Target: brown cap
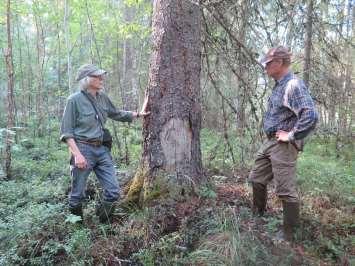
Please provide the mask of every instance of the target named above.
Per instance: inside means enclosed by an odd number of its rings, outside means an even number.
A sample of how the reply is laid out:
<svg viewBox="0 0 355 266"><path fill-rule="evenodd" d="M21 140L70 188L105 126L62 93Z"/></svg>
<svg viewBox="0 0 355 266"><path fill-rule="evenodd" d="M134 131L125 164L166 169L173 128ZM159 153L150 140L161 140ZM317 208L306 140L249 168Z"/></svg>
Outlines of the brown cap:
<svg viewBox="0 0 355 266"><path fill-rule="evenodd" d="M79 81L84 78L91 75L94 76L100 76L107 73L105 70L101 69L100 69L96 66L92 64L85 64L80 67L77 74L76 81Z"/></svg>
<svg viewBox="0 0 355 266"><path fill-rule="evenodd" d="M267 53L260 61L261 64L265 67L267 63L268 63L275 59L291 59L292 54L288 47L279 45L281 46L274 47L270 49Z"/></svg>

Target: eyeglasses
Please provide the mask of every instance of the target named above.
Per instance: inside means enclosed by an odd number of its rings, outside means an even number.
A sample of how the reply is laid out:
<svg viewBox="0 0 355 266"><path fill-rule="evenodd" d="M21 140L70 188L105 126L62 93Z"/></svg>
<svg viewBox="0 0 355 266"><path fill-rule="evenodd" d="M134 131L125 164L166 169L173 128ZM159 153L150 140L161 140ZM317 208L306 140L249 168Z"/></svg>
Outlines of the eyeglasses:
<svg viewBox="0 0 355 266"><path fill-rule="evenodd" d="M273 60L270 61L265 64L265 67L269 66L273 61Z"/></svg>
<svg viewBox="0 0 355 266"><path fill-rule="evenodd" d="M282 64L282 59L278 58L275 58L265 64L265 67L269 66L272 62L281 62Z"/></svg>

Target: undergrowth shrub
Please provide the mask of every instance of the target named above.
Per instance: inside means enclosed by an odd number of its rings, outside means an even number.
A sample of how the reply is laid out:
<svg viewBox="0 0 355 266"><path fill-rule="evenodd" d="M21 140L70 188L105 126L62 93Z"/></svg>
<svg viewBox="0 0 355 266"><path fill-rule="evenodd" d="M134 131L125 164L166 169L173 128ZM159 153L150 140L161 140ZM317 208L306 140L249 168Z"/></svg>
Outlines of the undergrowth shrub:
<svg viewBox="0 0 355 266"><path fill-rule="evenodd" d="M197 246L183 261L191 265L274 265L278 264L285 265L290 265L295 262L295 257L291 250L284 254L277 254L278 256L273 255L268 244L259 239L258 236L251 231L243 228L244 223L250 219L250 211L245 209L241 209L240 213L235 213L234 209L220 209L217 216L215 216L215 227L208 230L200 239Z"/></svg>

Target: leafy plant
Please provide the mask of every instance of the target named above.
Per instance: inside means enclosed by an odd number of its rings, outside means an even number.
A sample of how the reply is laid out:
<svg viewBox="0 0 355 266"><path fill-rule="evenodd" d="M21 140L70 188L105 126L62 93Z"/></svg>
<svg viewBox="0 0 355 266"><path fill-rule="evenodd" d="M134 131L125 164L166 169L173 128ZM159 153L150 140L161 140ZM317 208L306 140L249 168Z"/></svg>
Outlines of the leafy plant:
<svg viewBox="0 0 355 266"><path fill-rule="evenodd" d="M198 191L198 195L204 198L208 198L215 199L217 196L216 192L209 186L204 186L200 187Z"/></svg>

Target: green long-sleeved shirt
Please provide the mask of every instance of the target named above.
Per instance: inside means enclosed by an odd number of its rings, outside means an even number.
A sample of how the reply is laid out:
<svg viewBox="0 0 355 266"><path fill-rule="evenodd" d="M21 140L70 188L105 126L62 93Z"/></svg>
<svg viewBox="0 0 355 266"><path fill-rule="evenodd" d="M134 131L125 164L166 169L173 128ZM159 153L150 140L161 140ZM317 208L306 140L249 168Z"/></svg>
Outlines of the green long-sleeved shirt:
<svg viewBox="0 0 355 266"><path fill-rule="evenodd" d="M65 142L69 138L73 138L79 140L102 140L103 132L100 122L97 118L95 110L90 101L80 90L68 97L61 124L60 135L60 140ZM133 118L132 112L119 110L115 107L107 95L100 91L95 98L90 93L86 93L94 102L103 119L103 123L104 125L108 117L116 121L127 122L131 122Z"/></svg>

